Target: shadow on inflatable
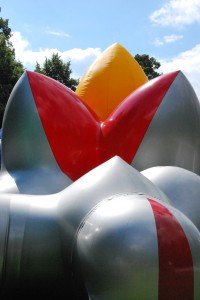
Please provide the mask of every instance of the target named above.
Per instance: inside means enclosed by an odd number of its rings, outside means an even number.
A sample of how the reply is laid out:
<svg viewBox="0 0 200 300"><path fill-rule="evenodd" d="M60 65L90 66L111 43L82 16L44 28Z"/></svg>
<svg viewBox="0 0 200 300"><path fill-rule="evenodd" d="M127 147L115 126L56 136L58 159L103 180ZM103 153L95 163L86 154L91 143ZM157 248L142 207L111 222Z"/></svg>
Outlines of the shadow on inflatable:
<svg viewBox="0 0 200 300"><path fill-rule="evenodd" d="M128 51L119 44L113 44L88 69L74 92L53 79L27 70L18 81L11 94L5 111L2 130L0 188L0 299L13 299L17 297L30 299L45 298L51 299L108 300L156 299L193 300L200 300L200 200L200 105L192 86L181 71L175 71L148 81L142 69Z"/></svg>

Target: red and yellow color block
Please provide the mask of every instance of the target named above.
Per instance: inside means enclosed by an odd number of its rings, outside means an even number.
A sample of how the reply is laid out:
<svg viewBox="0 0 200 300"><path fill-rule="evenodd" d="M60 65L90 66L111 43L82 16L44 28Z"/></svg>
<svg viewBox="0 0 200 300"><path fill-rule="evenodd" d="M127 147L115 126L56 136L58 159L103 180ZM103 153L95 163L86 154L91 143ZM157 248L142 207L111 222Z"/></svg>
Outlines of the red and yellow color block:
<svg viewBox="0 0 200 300"><path fill-rule="evenodd" d="M115 43L105 50L101 56L91 65L82 78L77 88L76 93L78 95L92 108L102 121L106 120L113 111L129 94L148 81L148 80L144 72L138 63L134 58L124 47L117 43Z"/></svg>

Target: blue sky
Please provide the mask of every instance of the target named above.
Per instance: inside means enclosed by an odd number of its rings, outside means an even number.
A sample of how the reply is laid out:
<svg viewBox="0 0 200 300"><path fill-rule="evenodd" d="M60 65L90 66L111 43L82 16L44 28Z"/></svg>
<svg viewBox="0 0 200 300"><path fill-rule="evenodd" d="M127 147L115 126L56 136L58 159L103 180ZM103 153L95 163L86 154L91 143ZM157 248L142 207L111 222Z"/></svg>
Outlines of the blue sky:
<svg viewBox="0 0 200 300"><path fill-rule="evenodd" d="M200 99L200 0L153 0L149 1L119 0L80 0L72 1L58 0L54 1L40 0L31 1L23 0L0 0L1 16L9 19L9 24L13 33L12 41L16 52L16 58L20 60L28 70L33 70L37 61L42 64L46 57L51 57L52 53L58 52L64 61L71 61L71 65L73 72L73 76L80 78L95 59L108 47L113 43L117 42L124 46L133 56L136 54L148 54L155 57L161 64L160 72L166 73L175 70L182 70L191 83Z"/></svg>

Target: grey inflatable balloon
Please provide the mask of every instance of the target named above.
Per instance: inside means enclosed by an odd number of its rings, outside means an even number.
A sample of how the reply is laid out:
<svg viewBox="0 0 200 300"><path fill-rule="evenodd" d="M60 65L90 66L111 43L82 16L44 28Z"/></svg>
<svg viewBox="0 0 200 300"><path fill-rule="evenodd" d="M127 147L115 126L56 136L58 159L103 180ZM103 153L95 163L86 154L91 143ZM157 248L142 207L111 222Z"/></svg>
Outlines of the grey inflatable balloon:
<svg viewBox="0 0 200 300"><path fill-rule="evenodd" d="M200 231L200 176L194 173L189 171L182 168L170 166L164 167L156 167L150 168L141 172L146 177L166 194L170 199L173 205L180 210L189 218L190 218Z"/></svg>
<svg viewBox="0 0 200 300"><path fill-rule="evenodd" d="M73 249L76 238L77 230L84 219L86 219L91 209L104 199L119 194L140 193L148 195L169 203L168 197L140 173L118 157L113 158L85 175L61 192L50 195L44 195L0 194L0 218L1 222L0 231L0 289L1 299L14 299L17 295L29 299L45 298L52 299L88 299L80 272L74 272L75 258L72 259Z"/></svg>
<svg viewBox="0 0 200 300"><path fill-rule="evenodd" d="M132 166L141 171L151 167L160 166L177 166L191 171L200 174L200 106L199 101L191 85L182 72L179 72L163 99L157 110L153 119L146 132L134 158L132 162Z"/></svg>
<svg viewBox="0 0 200 300"><path fill-rule="evenodd" d="M107 300L124 300L141 299L145 300L166 299L179 299L183 300L194 299L199 300L200 288L199 282L200 278L200 235L197 229L191 221L182 213L172 206L145 195L132 194L109 197L97 205L90 213L81 225L78 232L77 245L77 259L74 261L79 262L77 268L82 275L89 295L89 299Z"/></svg>

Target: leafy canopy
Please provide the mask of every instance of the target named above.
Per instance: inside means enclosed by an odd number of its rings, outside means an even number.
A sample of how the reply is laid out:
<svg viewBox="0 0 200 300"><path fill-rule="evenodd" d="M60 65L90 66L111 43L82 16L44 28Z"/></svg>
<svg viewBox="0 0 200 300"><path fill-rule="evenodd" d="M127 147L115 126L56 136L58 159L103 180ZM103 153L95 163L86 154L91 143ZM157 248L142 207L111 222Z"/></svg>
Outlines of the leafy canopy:
<svg viewBox="0 0 200 300"><path fill-rule="evenodd" d="M60 82L73 90L75 90L77 85L78 85L79 81L78 79L71 78L71 75L72 71L70 67L71 63L70 62L64 63L58 54L59 53L54 53L50 59L46 58L42 68L38 62L36 62L36 66L34 71L38 73L43 74L56 80Z"/></svg>
<svg viewBox="0 0 200 300"><path fill-rule="evenodd" d="M157 77L161 75L161 73L158 73L156 70L162 65L153 57L148 57L150 56L146 54L138 55L140 54L136 54L135 57L134 57L139 64L140 65L147 76L149 80Z"/></svg>
<svg viewBox="0 0 200 300"><path fill-rule="evenodd" d="M21 62L15 60L15 51L10 40L11 36L11 30L9 26L9 20L7 19L0 18L0 75L0 127L2 122L5 108L6 105L11 92L15 84L23 73L24 72L24 68Z"/></svg>

